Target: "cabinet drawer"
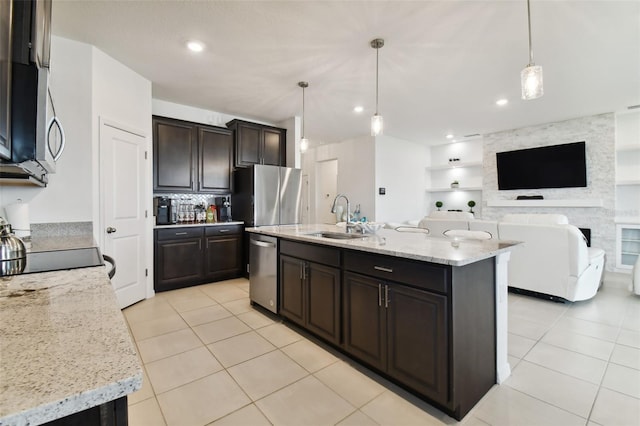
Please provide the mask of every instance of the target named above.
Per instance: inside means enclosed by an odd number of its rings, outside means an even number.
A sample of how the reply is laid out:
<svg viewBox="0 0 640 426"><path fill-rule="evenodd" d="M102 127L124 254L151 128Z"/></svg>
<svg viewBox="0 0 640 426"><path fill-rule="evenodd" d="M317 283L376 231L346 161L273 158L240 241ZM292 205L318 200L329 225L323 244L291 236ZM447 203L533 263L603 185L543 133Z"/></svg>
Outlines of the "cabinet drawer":
<svg viewBox="0 0 640 426"><path fill-rule="evenodd" d="M386 256L382 256L352 251L345 251L344 256L344 269L357 272L385 280L389 280L408 284L419 288L442 293L448 293L450 280L450 267L446 266L432 265L425 265L424 263Z"/></svg>
<svg viewBox="0 0 640 426"><path fill-rule="evenodd" d="M172 240L186 238L193 238L202 237L203 233L203 227L184 227L182 228L160 229L156 230L157 234L157 241Z"/></svg>
<svg viewBox="0 0 640 426"><path fill-rule="evenodd" d="M218 225L214 226L209 226L205 227L205 235L208 236L226 235L235 234L240 234L242 230L242 225Z"/></svg>
<svg viewBox="0 0 640 426"><path fill-rule="evenodd" d="M289 255L298 258L326 265L338 267L340 266L340 250L335 248L331 248L324 246L320 246L309 244L300 243L282 239L280 242L280 253Z"/></svg>

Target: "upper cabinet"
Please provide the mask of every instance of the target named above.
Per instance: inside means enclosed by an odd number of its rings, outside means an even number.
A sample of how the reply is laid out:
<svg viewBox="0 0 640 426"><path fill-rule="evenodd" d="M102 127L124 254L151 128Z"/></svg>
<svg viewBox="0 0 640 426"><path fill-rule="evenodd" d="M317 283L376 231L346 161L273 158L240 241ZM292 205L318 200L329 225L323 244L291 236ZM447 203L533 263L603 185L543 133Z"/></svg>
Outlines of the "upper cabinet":
<svg viewBox="0 0 640 426"><path fill-rule="evenodd" d="M198 126L198 154L198 192L222 192L227 193L232 191L232 180L231 176L233 159L233 135L228 129Z"/></svg>
<svg viewBox="0 0 640 426"><path fill-rule="evenodd" d="M185 121L153 116L153 158L154 192L198 192L227 193L231 192L231 185L233 137L230 130L218 127L201 125Z"/></svg>
<svg viewBox="0 0 640 426"><path fill-rule="evenodd" d="M248 167L255 164L275 165L286 166L286 130L270 126L235 119L227 123L228 127L233 130L235 142L235 167Z"/></svg>

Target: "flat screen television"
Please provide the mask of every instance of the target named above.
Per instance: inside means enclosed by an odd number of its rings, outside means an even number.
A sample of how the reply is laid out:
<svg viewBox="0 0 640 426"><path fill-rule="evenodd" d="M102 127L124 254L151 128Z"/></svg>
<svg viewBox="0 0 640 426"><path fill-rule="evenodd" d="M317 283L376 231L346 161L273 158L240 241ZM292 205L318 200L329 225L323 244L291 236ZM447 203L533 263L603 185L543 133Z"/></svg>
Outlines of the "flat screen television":
<svg viewBox="0 0 640 426"><path fill-rule="evenodd" d="M503 152L496 153L498 182L498 189L503 190L581 187L587 187L585 141L579 142Z"/></svg>

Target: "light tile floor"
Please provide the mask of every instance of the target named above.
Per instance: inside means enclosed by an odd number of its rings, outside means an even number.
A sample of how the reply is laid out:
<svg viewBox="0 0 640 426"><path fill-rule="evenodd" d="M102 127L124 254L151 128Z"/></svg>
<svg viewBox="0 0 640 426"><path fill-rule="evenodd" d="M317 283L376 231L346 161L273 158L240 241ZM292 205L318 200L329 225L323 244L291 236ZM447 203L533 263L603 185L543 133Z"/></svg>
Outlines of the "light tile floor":
<svg viewBox="0 0 640 426"><path fill-rule="evenodd" d="M456 424L455 420L332 350L325 348L250 306L247 280L237 279L162 293L123 310L144 365L143 389L129 396L129 418L131 426L192 425L427 425ZM513 294L509 295L509 359L513 374L504 384L494 386L461 423L465 425L640 425L640 299L627 290L629 275L607 274L604 286L593 300L568 304L560 304Z"/></svg>

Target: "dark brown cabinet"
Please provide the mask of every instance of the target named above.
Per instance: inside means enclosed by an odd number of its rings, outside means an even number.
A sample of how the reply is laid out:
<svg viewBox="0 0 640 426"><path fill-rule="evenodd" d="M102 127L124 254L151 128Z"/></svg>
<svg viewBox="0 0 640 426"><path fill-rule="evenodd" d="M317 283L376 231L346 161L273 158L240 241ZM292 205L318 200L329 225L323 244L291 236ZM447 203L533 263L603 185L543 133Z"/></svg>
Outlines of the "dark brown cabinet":
<svg viewBox="0 0 640 426"><path fill-rule="evenodd" d="M340 344L340 311L341 301L340 254L339 250L323 247L286 241L281 241L280 248L280 314L322 338L334 344Z"/></svg>
<svg viewBox="0 0 640 426"><path fill-rule="evenodd" d="M448 396L448 354L446 297L394 283L345 271L344 278L344 347L349 353L437 402L446 403Z"/></svg>
<svg viewBox="0 0 640 426"><path fill-rule="evenodd" d="M237 277L240 275L242 267L242 231L241 226L237 225L225 226L221 225L219 226L205 228L205 268L204 275L209 280L217 280Z"/></svg>
<svg viewBox="0 0 640 426"><path fill-rule="evenodd" d="M227 127L233 130L234 134L235 148L235 167L248 167L255 164L275 165L286 166L286 130L284 129L249 122L241 120L233 120L227 123Z"/></svg>
<svg viewBox="0 0 640 426"><path fill-rule="evenodd" d="M153 177L154 191L189 192L193 191L196 171L197 135L194 125L188 123L175 120L153 117L153 157L154 161L153 168Z"/></svg>
<svg viewBox="0 0 640 426"><path fill-rule="evenodd" d="M203 275L202 270L203 246L202 242L203 232L203 227L195 227L191 228L176 228L156 230L155 254L154 258L155 266L155 290L160 291L173 289L202 281Z"/></svg>
<svg viewBox="0 0 640 426"><path fill-rule="evenodd" d="M154 290L163 291L224 279L234 278L240 276L241 266L242 225L219 225L210 227L199 226L193 227L174 227L155 230L154 253Z"/></svg>
<svg viewBox="0 0 640 426"><path fill-rule="evenodd" d="M458 420L462 419L496 382L495 266L493 257L462 266L454 266L322 245L293 241L281 238L279 242L279 293L280 315L322 338L396 383L438 407Z"/></svg>
<svg viewBox="0 0 640 426"><path fill-rule="evenodd" d="M198 192L228 193L232 191L233 145L233 135L228 129L198 126L198 150Z"/></svg>
<svg viewBox="0 0 640 426"><path fill-rule="evenodd" d="M232 191L233 134L229 129L218 127L201 125L189 122L167 118L154 116L153 121L154 192L173 192L188 193L192 192L221 193L227 194Z"/></svg>

